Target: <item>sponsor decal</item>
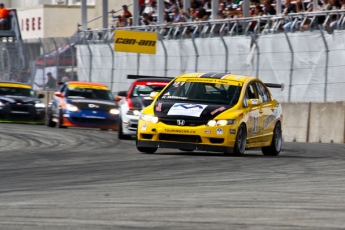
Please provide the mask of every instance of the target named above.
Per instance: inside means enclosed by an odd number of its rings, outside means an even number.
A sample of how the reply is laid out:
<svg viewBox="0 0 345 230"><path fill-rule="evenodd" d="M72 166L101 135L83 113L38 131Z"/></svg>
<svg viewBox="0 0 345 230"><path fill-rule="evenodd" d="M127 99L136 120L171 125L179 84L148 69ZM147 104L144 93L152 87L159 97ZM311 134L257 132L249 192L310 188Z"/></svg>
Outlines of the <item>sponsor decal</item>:
<svg viewBox="0 0 345 230"><path fill-rule="evenodd" d="M180 133L184 134L182 133L190 134L194 134L197 132L193 130L185 130L171 129L165 129L164 128L165 132L170 133Z"/></svg>
<svg viewBox="0 0 345 230"><path fill-rule="evenodd" d="M230 129L230 134L235 134L236 132L236 130L234 129Z"/></svg>
<svg viewBox="0 0 345 230"><path fill-rule="evenodd" d="M205 134L211 134L211 130L205 130Z"/></svg>
<svg viewBox="0 0 345 230"><path fill-rule="evenodd" d="M99 105L97 104L88 104L88 107L91 108L99 108Z"/></svg>
<svg viewBox="0 0 345 230"><path fill-rule="evenodd" d="M147 125L145 124L142 125L142 130L145 131L147 129Z"/></svg>
<svg viewBox="0 0 345 230"><path fill-rule="evenodd" d="M200 83L205 82L209 83L224 84L229 84L229 81L225 80L218 79L204 78L190 78L192 79L187 79L184 81L189 82L202 82ZM180 79L179 80L180 82Z"/></svg>
<svg viewBox="0 0 345 230"><path fill-rule="evenodd" d="M218 128L217 127L216 132L218 135L222 135L223 133L223 128Z"/></svg>
<svg viewBox="0 0 345 230"><path fill-rule="evenodd" d="M160 112L161 111L162 103L158 103L158 105L156 107L156 111Z"/></svg>
<svg viewBox="0 0 345 230"><path fill-rule="evenodd" d="M91 102L99 104L97 103L101 104L112 105L116 104L113 102L101 101L97 100L93 100L87 99L88 100L82 99L75 99L71 100L71 102L76 103L89 103Z"/></svg>
<svg viewBox="0 0 345 230"><path fill-rule="evenodd" d="M93 114L97 114L97 111L92 111Z"/></svg>
<svg viewBox="0 0 345 230"><path fill-rule="evenodd" d="M178 99L185 100L188 98L186 97L172 96L162 96L162 99Z"/></svg>
<svg viewBox="0 0 345 230"><path fill-rule="evenodd" d="M278 105L269 116L264 119L263 124L262 130L266 129L267 127L279 117L280 111Z"/></svg>
<svg viewBox="0 0 345 230"><path fill-rule="evenodd" d="M203 111L208 105L198 104L177 103L176 103L170 108L170 109L167 114L168 115L180 115L187 116L200 117L200 116Z"/></svg>
<svg viewBox="0 0 345 230"><path fill-rule="evenodd" d="M218 108L210 113L212 114L210 115L213 115L218 112L225 110L225 108L223 105L222 107Z"/></svg>
<svg viewBox="0 0 345 230"><path fill-rule="evenodd" d="M156 54L156 49L158 34L155 32L129 31L131 30L116 30L114 40L114 51L121 52L145 53L148 54Z"/></svg>

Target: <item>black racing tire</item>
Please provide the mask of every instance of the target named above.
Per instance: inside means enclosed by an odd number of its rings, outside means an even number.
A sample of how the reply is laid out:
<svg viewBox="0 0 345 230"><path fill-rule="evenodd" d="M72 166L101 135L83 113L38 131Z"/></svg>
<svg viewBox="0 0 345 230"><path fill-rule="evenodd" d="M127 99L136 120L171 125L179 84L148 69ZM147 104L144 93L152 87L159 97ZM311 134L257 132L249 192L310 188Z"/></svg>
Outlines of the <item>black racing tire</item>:
<svg viewBox="0 0 345 230"><path fill-rule="evenodd" d="M263 155L268 156L278 156L281 150L282 144L282 136L281 123L279 122L277 122L274 128L274 130L272 138L271 145L266 147L261 147Z"/></svg>
<svg viewBox="0 0 345 230"><path fill-rule="evenodd" d="M122 120L120 116L119 118L118 127L118 139L123 140L127 140L132 138L130 137L132 136L128 135L123 134Z"/></svg>
<svg viewBox="0 0 345 230"><path fill-rule="evenodd" d="M46 117L46 126L51 127L55 127L56 125L57 124L53 121L52 120L52 116L51 112L48 112L47 116Z"/></svg>
<svg viewBox="0 0 345 230"><path fill-rule="evenodd" d="M226 150L225 155L232 156L241 156L244 154L246 147L247 139L247 135L246 126L242 123L238 129L238 131L236 137L235 144L233 150L233 152L229 152L227 151Z"/></svg>
<svg viewBox="0 0 345 230"><path fill-rule="evenodd" d="M137 145L137 150L140 152L152 154L156 152L158 148L146 147L138 147Z"/></svg>

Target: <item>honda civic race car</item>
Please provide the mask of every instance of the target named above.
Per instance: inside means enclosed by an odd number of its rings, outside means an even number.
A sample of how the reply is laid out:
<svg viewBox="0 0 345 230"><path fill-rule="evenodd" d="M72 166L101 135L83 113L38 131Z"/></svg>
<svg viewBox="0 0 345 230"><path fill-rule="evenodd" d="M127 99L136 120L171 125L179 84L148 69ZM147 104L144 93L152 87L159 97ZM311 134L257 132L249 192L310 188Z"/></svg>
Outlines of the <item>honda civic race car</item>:
<svg viewBox="0 0 345 230"><path fill-rule="evenodd" d="M120 113L119 118L118 139L128 139L136 134L139 115L141 110L152 103L153 99L149 97L150 93L154 91L157 92L161 91L173 78L160 78L143 78L137 79L133 82L128 91L120 91L117 95L117 100L119 104Z"/></svg>
<svg viewBox="0 0 345 230"><path fill-rule="evenodd" d="M276 84L264 83L258 78L235 74L219 73L186 73L177 77L160 93L150 93L155 102L143 109L139 117L136 145L139 152L153 153L159 148L170 148L188 151L196 150L203 151L222 152L227 155L243 155L246 149L261 147L263 155L275 156L279 154L282 146L282 109L280 104L271 94L268 87L283 88L284 84Z"/></svg>
<svg viewBox="0 0 345 230"><path fill-rule="evenodd" d="M106 85L98 83L88 82L70 81L61 85L58 91L53 94L53 99L48 106L46 125L50 127L82 127L106 129L117 129L117 125L119 110L114 97Z"/></svg>
<svg viewBox="0 0 345 230"><path fill-rule="evenodd" d="M37 96L31 86L23 83L9 82L0 82L0 119L6 120L17 121L37 121L41 122L44 121L45 113L45 105L40 99L45 97L42 93Z"/></svg>

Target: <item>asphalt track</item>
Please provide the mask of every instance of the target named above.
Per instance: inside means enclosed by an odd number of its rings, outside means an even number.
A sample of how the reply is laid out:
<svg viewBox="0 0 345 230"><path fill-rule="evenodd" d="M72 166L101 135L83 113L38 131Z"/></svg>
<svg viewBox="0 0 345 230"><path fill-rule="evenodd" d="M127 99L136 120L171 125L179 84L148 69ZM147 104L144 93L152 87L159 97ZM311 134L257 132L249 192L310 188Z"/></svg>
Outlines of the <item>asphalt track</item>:
<svg viewBox="0 0 345 230"><path fill-rule="evenodd" d="M85 129L61 129L19 124L0 124L0 229L36 230L41 229L204 229L282 229L286 230L303 229L345 229L345 145L315 143L311 144L299 143L284 143L282 153L277 157L264 157L259 150L250 151L243 157L226 157L219 153L187 152L167 150L160 150L154 155L138 153L133 140L119 141L116 136L116 132Z"/></svg>

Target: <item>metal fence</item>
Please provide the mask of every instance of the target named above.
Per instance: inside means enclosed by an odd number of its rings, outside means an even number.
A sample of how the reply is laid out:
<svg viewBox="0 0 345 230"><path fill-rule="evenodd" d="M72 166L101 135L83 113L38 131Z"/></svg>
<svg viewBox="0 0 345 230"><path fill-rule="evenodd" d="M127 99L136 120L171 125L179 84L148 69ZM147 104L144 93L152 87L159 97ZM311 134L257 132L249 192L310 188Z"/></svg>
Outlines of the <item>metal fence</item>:
<svg viewBox="0 0 345 230"><path fill-rule="evenodd" d="M126 78L127 74L134 74L168 76L175 76L182 72L203 71L234 72L252 75L271 82L285 82L287 89L281 99L283 101L297 101L301 98L305 101L333 101L344 100L345 96L341 91L345 86L343 78L345 49L343 45L345 36L345 11L336 10L327 12L303 13L284 16L264 16L260 17L228 19L222 20L164 25L156 25L82 31L71 38L57 38L23 41L26 67L17 70L25 73L21 80L32 84L39 78L46 81L46 72L55 69L55 76L59 82L66 73L70 79L101 82L106 84L114 91L118 91L127 87L130 83ZM156 55L151 55L113 52L113 40L116 29L151 31L159 33L159 40L158 51ZM11 67L11 73L5 75L9 81L15 68ZM3 74L10 69L0 66L0 70ZM8 51L8 56L15 55L15 52Z"/></svg>

